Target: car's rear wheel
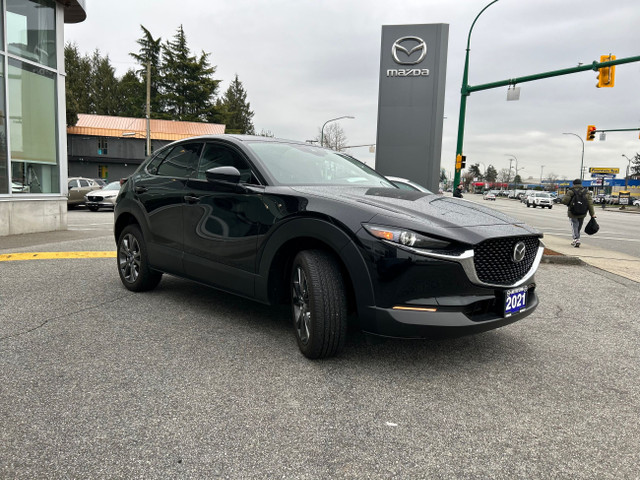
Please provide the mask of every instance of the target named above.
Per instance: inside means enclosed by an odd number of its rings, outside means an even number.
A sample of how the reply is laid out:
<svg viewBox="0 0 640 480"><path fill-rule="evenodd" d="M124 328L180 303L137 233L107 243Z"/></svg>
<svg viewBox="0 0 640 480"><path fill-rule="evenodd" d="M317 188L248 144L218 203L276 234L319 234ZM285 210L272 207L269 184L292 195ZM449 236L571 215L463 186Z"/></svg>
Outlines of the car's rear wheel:
<svg viewBox="0 0 640 480"><path fill-rule="evenodd" d="M161 279L162 273L151 269L148 262L146 245L140 228L136 225L129 225L123 229L119 238L117 251L118 269L121 280L125 287L130 290L138 292L150 290L156 287Z"/></svg>
<svg viewBox="0 0 640 480"><path fill-rule="evenodd" d="M298 345L302 353L310 359L324 358L336 355L344 345L347 327L346 321L347 313L347 305L344 281L338 264L334 257L328 253L320 250L306 250L297 254L294 260L291 274L292 308L294 328Z"/></svg>

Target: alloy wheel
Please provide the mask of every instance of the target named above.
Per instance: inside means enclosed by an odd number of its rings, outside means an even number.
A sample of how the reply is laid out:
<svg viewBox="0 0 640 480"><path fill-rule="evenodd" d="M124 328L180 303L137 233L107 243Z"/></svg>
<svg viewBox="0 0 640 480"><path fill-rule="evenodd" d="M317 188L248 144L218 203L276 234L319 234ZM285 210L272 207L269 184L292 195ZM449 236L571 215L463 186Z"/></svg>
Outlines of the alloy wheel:
<svg viewBox="0 0 640 480"><path fill-rule="evenodd" d="M140 245L136 237L130 233L127 233L123 238L119 250L119 267L123 278L130 283L134 283L139 277L141 265L141 254Z"/></svg>
<svg viewBox="0 0 640 480"><path fill-rule="evenodd" d="M311 312L309 306L309 296L307 280L303 269L298 265L295 270L294 277L292 281L292 301L293 305L294 321L297 335L301 342L306 345L309 342L310 332Z"/></svg>

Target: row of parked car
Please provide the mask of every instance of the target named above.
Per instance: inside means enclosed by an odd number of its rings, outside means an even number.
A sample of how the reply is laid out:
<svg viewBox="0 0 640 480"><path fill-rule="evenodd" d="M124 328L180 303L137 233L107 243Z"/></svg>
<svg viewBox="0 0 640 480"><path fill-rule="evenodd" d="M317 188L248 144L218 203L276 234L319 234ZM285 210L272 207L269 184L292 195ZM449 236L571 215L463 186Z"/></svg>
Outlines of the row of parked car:
<svg viewBox="0 0 640 480"><path fill-rule="evenodd" d="M121 186L119 181L108 183L101 179L93 179L81 177L70 177L68 180L68 208L73 208L80 205L85 205L90 211L97 211L101 208L107 208L114 209L117 196Z"/></svg>
<svg viewBox="0 0 640 480"><path fill-rule="evenodd" d="M619 205L620 203L618 195L598 194L593 199L595 204L602 204ZM629 202L630 205L640 206L640 201L637 197L631 196Z"/></svg>

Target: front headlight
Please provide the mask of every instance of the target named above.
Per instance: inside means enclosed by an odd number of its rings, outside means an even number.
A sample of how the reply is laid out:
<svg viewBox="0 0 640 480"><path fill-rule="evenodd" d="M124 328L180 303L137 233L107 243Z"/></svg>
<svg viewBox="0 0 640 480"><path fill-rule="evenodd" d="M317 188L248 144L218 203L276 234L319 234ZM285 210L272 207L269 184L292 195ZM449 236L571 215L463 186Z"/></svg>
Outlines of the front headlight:
<svg viewBox="0 0 640 480"><path fill-rule="evenodd" d="M426 236L410 230L398 229L399 228L367 224L363 224L363 227L372 235L377 238L385 240L409 247L420 249L446 249L452 246L450 242Z"/></svg>

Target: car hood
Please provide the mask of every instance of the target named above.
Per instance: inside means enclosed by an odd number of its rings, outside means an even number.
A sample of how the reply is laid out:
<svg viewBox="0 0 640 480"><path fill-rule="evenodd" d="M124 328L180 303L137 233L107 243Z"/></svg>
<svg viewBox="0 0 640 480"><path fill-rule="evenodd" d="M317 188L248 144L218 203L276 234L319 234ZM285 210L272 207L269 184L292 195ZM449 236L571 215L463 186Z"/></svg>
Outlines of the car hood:
<svg viewBox="0 0 640 480"><path fill-rule="evenodd" d="M377 222L384 225L399 226L437 233L450 237L452 229L463 229L474 233L466 240L475 242L488 237L515 235L535 235L542 236L539 232L521 221L482 205L462 199L435 194L390 188L340 187L306 187L292 187L303 195L323 197L350 203L354 202L372 208L375 214L368 223Z"/></svg>
<svg viewBox="0 0 640 480"><path fill-rule="evenodd" d="M101 196L105 197L112 196L117 196L119 192L119 190L105 190L100 189L96 190L92 190L85 195L96 196Z"/></svg>

